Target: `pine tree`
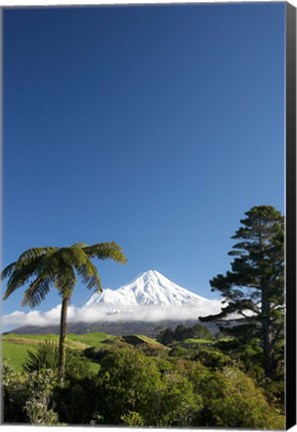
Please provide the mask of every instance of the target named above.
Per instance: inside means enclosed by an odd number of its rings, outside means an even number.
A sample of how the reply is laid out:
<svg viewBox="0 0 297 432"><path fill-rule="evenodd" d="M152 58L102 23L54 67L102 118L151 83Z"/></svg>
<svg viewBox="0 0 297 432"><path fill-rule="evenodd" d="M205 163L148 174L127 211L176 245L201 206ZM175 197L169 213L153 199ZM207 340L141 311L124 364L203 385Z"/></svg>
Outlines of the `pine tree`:
<svg viewBox="0 0 297 432"><path fill-rule="evenodd" d="M228 333L246 342L253 340L259 340L262 353L262 364L266 377L273 377L276 371L277 363L282 354L281 347L284 335L284 218L279 211L272 207L263 205L254 207L245 213L246 217L240 221L242 225L232 238L238 241L229 253L234 259L231 265L231 271L227 271L226 275L219 274L210 281L213 291L219 291L224 298L225 306L219 314L202 318L201 321L224 320L235 314L241 318L239 326L230 327L225 320L225 325L221 325Z"/></svg>

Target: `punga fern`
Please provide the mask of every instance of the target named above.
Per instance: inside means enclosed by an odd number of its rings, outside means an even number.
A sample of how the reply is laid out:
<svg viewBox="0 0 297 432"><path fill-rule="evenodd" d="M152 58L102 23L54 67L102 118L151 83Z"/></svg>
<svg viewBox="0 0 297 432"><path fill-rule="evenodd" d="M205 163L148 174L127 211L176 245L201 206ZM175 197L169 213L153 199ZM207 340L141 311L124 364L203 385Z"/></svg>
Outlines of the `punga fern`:
<svg viewBox="0 0 297 432"><path fill-rule="evenodd" d="M60 329L59 356L58 379L62 386L65 368L65 359L66 347L65 343L67 331L67 312L70 299L77 281L77 274L88 289L94 289L100 293L102 289L101 281L96 268L90 259L101 259L99 260L111 259L120 263L126 263L127 260L120 246L114 242L97 243L90 246L84 243L76 243L69 247L42 247L29 249L20 255L18 260L8 265L1 273L1 279L8 279L7 288L4 296L4 300L8 298L16 289L28 284L22 301L22 305L27 305L33 308L39 305L45 298L52 287L56 288L62 298Z"/></svg>

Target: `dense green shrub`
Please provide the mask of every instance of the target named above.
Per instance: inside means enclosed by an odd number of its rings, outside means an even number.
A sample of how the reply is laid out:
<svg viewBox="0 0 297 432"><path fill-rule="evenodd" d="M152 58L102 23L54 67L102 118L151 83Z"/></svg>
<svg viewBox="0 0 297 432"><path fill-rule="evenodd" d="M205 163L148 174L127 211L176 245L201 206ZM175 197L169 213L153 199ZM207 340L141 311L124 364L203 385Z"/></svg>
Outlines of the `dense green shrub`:
<svg viewBox="0 0 297 432"><path fill-rule="evenodd" d="M4 358L2 365L3 414L3 419L4 423L29 423L39 425L55 425L59 424L58 414L52 410L53 398L53 391L55 384L55 377L52 370L45 370L35 371L31 373L25 374L16 373Z"/></svg>
<svg viewBox="0 0 297 432"><path fill-rule="evenodd" d="M205 366L213 370L219 369L225 366L230 365L233 363L232 359L228 356L224 354L219 350L215 348L211 347L200 346L195 349L195 354L193 354L191 358L194 360L198 360Z"/></svg>
<svg viewBox="0 0 297 432"><path fill-rule="evenodd" d="M233 368L225 368L222 372L217 372L223 379L223 396L211 401L211 407L217 419L217 426L239 428L275 429L284 429L284 417L276 412L274 408L270 406L265 398L262 390L256 387L252 379L247 376L240 370Z"/></svg>
<svg viewBox="0 0 297 432"><path fill-rule="evenodd" d="M2 381L1 386L2 384L3 410L3 423L25 423L29 421L23 409L26 401L28 398L28 390L26 384L27 379L25 374L17 373L9 364L5 357L2 362L2 371L1 375Z"/></svg>
<svg viewBox="0 0 297 432"><path fill-rule="evenodd" d="M58 366L59 349L57 343L50 339L46 339L39 344L36 351L29 350L25 361L23 365L23 369L28 372L39 371L45 369L57 370Z"/></svg>
<svg viewBox="0 0 297 432"><path fill-rule="evenodd" d="M77 425L82 425L89 424L97 415L97 406L100 402L97 392L96 379L90 375L89 377L73 378L68 377L67 381L65 383L64 387L56 387L54 394L55 405L55 409L58 413L60 421L68 424ZM97 417L96 421L98 421Z"/></svg>
<svg viewBox="0 0 297 432"><path fill-rule="evenodd" d="M58 371L59 355L59 348L56 342L49 339L47 339L39 344L36 351L28 351L27 357L23 366L24 370L28 372L39 371L45 369L50 369L56 372ZM65 380L75 377L79 378L90 374L90 364L81 352L67 347L66 352Z"/></svg>
<svg viewBox="0 0 297 432"><path fill-rule="evenodd" d="M28 416L30 424L39 425L58 425L59 421L57 413L53 411L51 407L53 403L52 396L55 383L55 377L54 373L51 369L45 370L35 371L29 374L27 382L29 397L25 403L24 410Z"/></svg>
<svg viewBox="0 0 297 432"><path fill-rule="evenodd" d="M130 411L126 414L121 416L121 419L124 425L127 425L131 427L134 426L142 426L144 425L144 421L141 415L135 411Z"/></svg>
<svg viewBox="0 0 297 432"><path fill-rule="evenodd" d="M176 341L182 342L186 339L194 338L195 339L213 340L215 338L210 331L204 326L197 324L192 327L185 327L182 323L173 330L168 328L160 332L156 339L164 345L169 345Z"/></svg>
<svg viewBox="0 0 297 432"><path fill-rule="evenodd" d="M226 367L221 370L212 370L199 362L183 360L178 360L177 364L184 372L193 385L195 392L202 396L203 408L197 413L193 419L192 425L200 427L214 427L258 429L282 429L284 426L284 417L276 410L274 405L270 405L264 395L263 390L257 387L254 381L243 372L234 367Z"/></svg>
<svg viewBox="0 0 297 432"><path fill-rule="evenodd" d="M134 349L124 349L107 354L101 362L101 367L98 377L98 397L101 402L101 407L98 403L98 412L103 416L99 423L110 424L120 424L121 418L131 412L137 412L143 420L144 425L157 426L184 425L190 424L191 414L201 408L201 399L194 394L192 384L176 370L172 364L163 359L156 359L146 356Z"/></svg>

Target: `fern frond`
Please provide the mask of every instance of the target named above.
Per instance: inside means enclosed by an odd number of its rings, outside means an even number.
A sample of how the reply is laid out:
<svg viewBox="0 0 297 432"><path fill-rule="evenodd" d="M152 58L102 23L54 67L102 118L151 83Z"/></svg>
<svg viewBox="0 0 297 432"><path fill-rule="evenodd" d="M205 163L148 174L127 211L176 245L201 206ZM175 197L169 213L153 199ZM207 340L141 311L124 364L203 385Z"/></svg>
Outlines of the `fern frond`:
<svg viewBox="0 0 297 432"><path fill-rule="evenodd" d="M78 273L81 277L82 281L86 286L88 289L92 289L95 287L98 292L102 292L102 286L101 281L96 268L90 260L88 260L81 266L77 270Z"/></svg>
<svg viewBox="0 0 297 432"><path fill-rule="evenodd" d="M101 282L96 268L82 248L76 246L72 246L65 251L68 257L69 262L73 264L78 274L81 278L83 283L86 284L87 288L91 289L95 287L100 293L102 290Z"/></svg>
<svg viewBox="0 0 297 432"><path fill-rule="evenodd" d="M57 289L62 297L65 297L70 298L71 295L74 288L76 284L76 279L74 271L72 267L72 266L65 262L63 262L61 267L63 270L56 273L54 277L54 284Z"/></svg>
<svg viewBox="0 0 297 432"><path fill-rule="evenodd" d="M37 306L43 301L50 289L50 285L52 281L50 277L46 277L40 276L40 277L33 281L25 292L24 298L23 298L22 302L22 306L28 305L29 307L33 307L33 308Z"/></svg>
<svg viewBox="0 0 297 432"><path fill-rule="evenodd" d="M14 262L12 263L5 268L4 269L1 273L1 280L7 279L6 278L11 276L12 272L13 272L16 265L16 262Z"/></svg>
<svg viewBox="0 0 297 432"><path fill-rule="evenodd" d="M97 291L102 291L101 281L96 268L91 261L93 257L101 260L110 259L120 263L126 263L127 259L122 251L121 247L114 242L106 242L89 246L84 243L77 243L70 247L56 248L58 247L49 247L31 248L21 254L17 261L6 267L1 274L2 279L9 278L4 298L7 299L15 290L28 282L30 278L35 278L26 291L22 304L25 304L34 307L40 303L45 297L52 283L63 297L70 297L76 283L76 271L88 289L96 288Z"/></svg>
<svg viewBox="0 0 297 432"><path fill-rule="evenodd" d="M108 242L104 243L100 243L90 246L84 247L83 249L85 253L90 257L88 258L96 258L102 260L108 259L112 259L117 262L121 263L125 263L127 262L127 258L126 257L122 251L122 249L119 245L114 242Z"/></svg>
<svg viewBox="0 0 297 432"><path fill-rule="evenodd" d="M17 262L19 265L32 263L41 257L57 250L59 248L47 247L41 247L37 248L30 248L20 255Z"/></svg>
<svg viewBox="0 0 297 432"><path fill-rule="evenodd" d="M26 265L24 264L21 266L19 262L17 262L14 269L13 270L8 281L7 288L4 296L4 300L8 298L14 291L22 286L35 274L36 270L36 262L34 263L30 263ZM43 258L39 257L39 261Z"/></svg>
<svg viewBox="0 0 297 432"><path fill-rule="evenodd" d="M79 242L74 244L70 247L75 247L82 248L87 247L87 244L83 242Z"/></svg>

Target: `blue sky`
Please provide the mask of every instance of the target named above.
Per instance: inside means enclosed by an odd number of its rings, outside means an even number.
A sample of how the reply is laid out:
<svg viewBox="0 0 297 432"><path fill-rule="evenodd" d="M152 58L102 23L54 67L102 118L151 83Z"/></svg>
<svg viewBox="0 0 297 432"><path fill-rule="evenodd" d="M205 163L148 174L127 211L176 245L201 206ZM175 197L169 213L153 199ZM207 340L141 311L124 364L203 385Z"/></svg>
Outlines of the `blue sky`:
<svg viewBox="0 0 297 432"><path fill-rule="evenodd" d="M4 77L3 202L3 266L15 260L25 249L37 246L63 246L82 241L91 244L106 241L115 241L122 246L129 262L125 266L109 262L96 262L104 287L117 288L147 269L155 269L182 286L205 297L217 298L210 290L209 279L229 269L231 238L245 213L254 205L269 204L284 212L284 65L285 3L243 4L205 4L173 6L48 8L8 9L4 10ZM1 304L3 315L18 310L29 311L20 306L23 289ZM72 297L73 305L80 306L93 294L79 284ZM53 291L38 309L47 310L57 305L61 300Z"/></svg>

